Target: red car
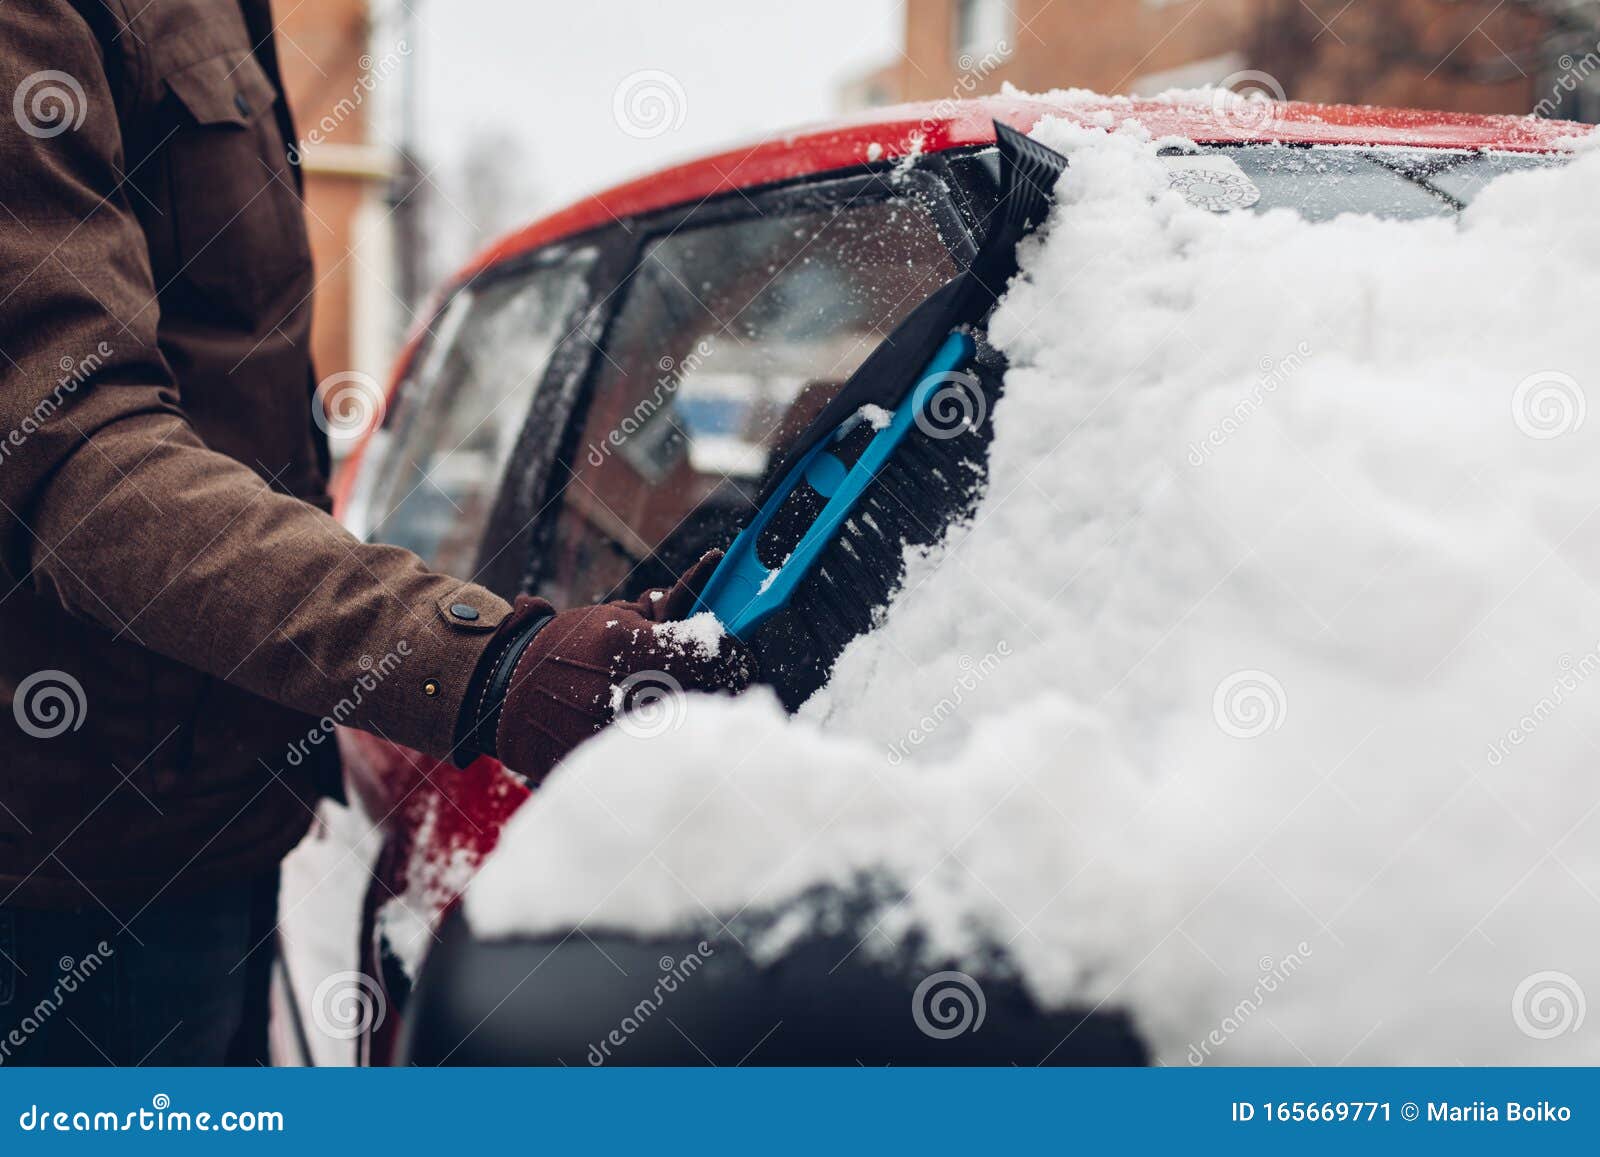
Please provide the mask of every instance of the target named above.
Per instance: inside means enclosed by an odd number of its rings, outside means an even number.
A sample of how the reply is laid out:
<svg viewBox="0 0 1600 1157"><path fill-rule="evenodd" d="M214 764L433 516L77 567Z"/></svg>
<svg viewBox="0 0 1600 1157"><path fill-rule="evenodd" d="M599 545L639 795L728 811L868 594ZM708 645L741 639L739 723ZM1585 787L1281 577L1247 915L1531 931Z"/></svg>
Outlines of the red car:
<svg viewBox="0 0 1600 1157"><path fill-rule="evenodd" d="M1559 161L1564 141L1588 127L1536 120L1336 106L999 97L877 110L845 122L797 131L634 180L544 218L497 243L445 286L397 365L383 423L343 473L339 513L357 535L410 547L439 569L473 577L505 595L536 591L561 607L635 592L734 534L767 467L812 413L904 315L963 265L993 195L994 119L1025 131L1052 114L1103 128L1138 120L1157 138L1186 138L1200 148L1166 147L1174 186L1196 203L1221 212L1289 207L1313 219L1350 211L1401 217L1456 214L1495 174ZM437 925L530 790L519 777L485 758L462 771L364 733L343 734L348 782L385 835L361 926L362 971L382 984L386 1014L362 1043L366 1062L393 1061L415 965L435 941Z"/></svg>

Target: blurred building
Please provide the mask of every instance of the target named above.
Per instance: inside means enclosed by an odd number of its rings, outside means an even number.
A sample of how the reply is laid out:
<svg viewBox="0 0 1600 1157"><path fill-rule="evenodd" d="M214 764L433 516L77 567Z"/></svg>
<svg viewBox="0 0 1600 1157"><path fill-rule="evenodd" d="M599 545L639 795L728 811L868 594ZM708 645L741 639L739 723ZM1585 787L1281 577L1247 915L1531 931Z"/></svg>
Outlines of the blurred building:
<svg viewBox="0 0 1600 1157"><path fill-rule="evenodd" d="M1245 49L1254 66L1269 72L1296 98L1444 109L1478 113L1533 114L1587 120L1600 119L1600 5L1587 0L1363 0L1340 15L1337 4L1295 0L1261 0L1252 16Z"/></svg>
<svg viewBox="0 0 1600 1157"><path fill-rule="evenodd" d="M1031 92L1073 86L1108 93L1148 95L1170 88L1225 83L1290 98L1600 120L1600 3L1595 0L906 0L905 48L901 58L845 83L838 98L846 108L908 100L936 100L994 92L1006 81Z"/></svg>
<svg viewBox="0 0 1600 1157"><path fill-rule="evenodd" d="M401 302L393 295L392 229L386 195L396 164L394 148L375 140L373 111L380 87L404 83L401 46L374 43L367 0L318 0L314 5L278 2L277 52L284 85L300 139L296 144L304 174L307 224L316 275L312 333L313 355L319 376L354 370L382 379L394 348Z"/></svg>
<svg viewBox="0 0 1600 1157"><path fill-rule="evenodd" d="M1204 0L1200 4L1175 0L907 0L905 50L898 70L905 100L937 100L956 95L977 76L984 91L993 91L1006 81L1031 92L1073 86L1108 93L1149 92L1168 87L1215 83L1244 67L1243 17L1253 0Z"/></svg>

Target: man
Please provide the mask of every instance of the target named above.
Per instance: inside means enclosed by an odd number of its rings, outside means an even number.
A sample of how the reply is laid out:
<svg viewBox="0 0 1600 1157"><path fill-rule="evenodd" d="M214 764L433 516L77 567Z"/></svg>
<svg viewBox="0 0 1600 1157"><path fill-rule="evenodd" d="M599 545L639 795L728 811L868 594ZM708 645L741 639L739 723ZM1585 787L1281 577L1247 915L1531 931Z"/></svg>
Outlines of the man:
<svg viewBox="0 0 1600 1157"><path fill-rule="evenodd" d="M442 758L491 753L535 779L609 718L611 686L636 670L662 670L688 688L738 688L747 678L740 655L683 653L657 632L661 623L688 613L711 560L661 596L556 615L542 600L507 601L472 582L432 572L407 551L358 542L328 516L326 447L310 417L315 378L307 355L311 276L289 115L281 95L268 0L11 0L0 6L0 146L0 636L0 683L11 702L0 729L0 1035L0 1062L243 1063L262 1059L278 862L307 829L331 743L291 761L288 750L340 701L360 700L347 722ZM363 678L377 656L404 656L384 679Z"/></svg>

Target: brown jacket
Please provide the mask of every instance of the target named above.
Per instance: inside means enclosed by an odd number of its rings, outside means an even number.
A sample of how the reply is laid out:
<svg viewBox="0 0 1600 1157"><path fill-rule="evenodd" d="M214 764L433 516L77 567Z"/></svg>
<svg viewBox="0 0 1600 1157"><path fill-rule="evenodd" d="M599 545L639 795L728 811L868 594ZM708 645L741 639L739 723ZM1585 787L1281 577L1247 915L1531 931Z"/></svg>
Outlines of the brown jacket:
<svg viewBox="0 0 1600 1157"><path fill-rule="evenodd" d="M332 756L331 719L364 728L436 755L449 752L466 682L508 605L486 589L429 571L409 552L358 542L326 514L326 447L313 421L308 332L312 278L297 170L288 162L293 131L279 88L268 0L6 0L0 13L0 694L0 906L108 905L126 920L153 896L221 882L268 868L304 833L315 797L313 768ZM463 602L479 612L470 622L449 610Z"/></svg>

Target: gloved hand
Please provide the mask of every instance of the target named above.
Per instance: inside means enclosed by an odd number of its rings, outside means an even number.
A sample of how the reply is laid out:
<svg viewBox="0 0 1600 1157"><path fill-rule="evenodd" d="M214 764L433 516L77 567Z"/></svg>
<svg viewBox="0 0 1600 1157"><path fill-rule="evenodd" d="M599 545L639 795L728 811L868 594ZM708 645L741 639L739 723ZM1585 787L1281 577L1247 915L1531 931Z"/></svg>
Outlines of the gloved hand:
<svg viewBox="0 0 1600 1157"><path fill-rule="evenodd" d="M720 550L707 553L673 588L648 591L636 601L617 601L557 613L545 599L522 596L486 653L485 664L464 709L463 746L472 754L491 754L512 769L537 783L580 742L597 732L632 701L692 690L738 692L748 685L754 673L754 657L729 634L710 639L706 631L677 625L692 612L700 592L722 557Z"/></svg>

